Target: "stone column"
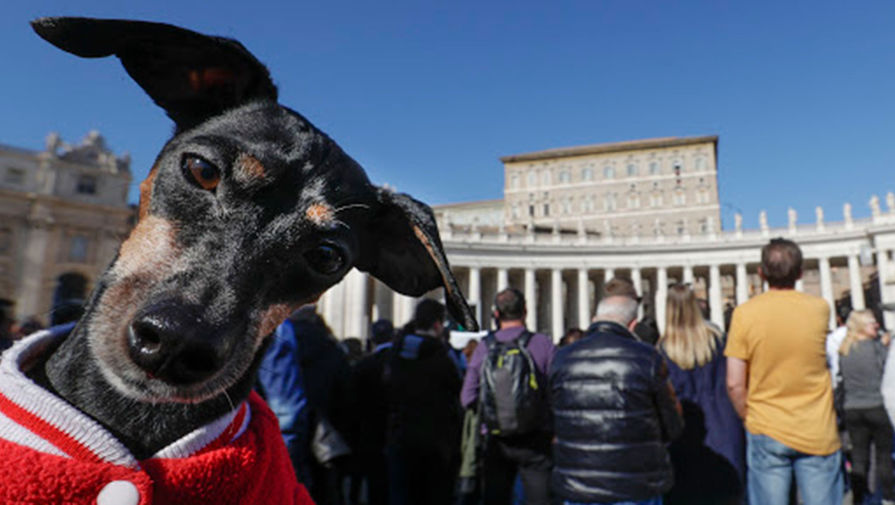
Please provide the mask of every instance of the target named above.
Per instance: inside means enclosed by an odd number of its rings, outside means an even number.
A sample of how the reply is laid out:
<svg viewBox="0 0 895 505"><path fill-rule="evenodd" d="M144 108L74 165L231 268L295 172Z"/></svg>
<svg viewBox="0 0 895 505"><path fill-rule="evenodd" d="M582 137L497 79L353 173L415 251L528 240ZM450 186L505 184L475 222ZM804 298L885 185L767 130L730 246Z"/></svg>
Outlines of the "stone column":
<svg viewBox="0 0 895 505"><path fill-rule="evenodd" d="M412 319L415 306L415 298L403 295L397 292L393 292L393 315L392 319L393 323L396 328L404 325Z"/></svg>
<svg viewBox="0 0 895 505"><path fill-rule="evenodd" d="M578 320L578 325L582 330L586 330L590 323L593 314L590 314L589 294L588 283L588 271L585 267L578 270L577 284Z"/></svg>
<svg viewBox="0 0 895 505"><path fill-rule="evenodd" d="M749 296L747 270L745 263L738 263L736 266L736 302L738 305L746 302Z"/></svg>
<svg viewBox="0 0 895 505"><path fill-rule="evenodd" d="M609 281L610 280L614 277L614 269L612 268L608 268L604 269L604 283Z"/></svg>
<svg viewBox="0 0 895 505"><path fill-rule="evenodd" d="M682 282L686 284L690 284L692 286L694 282L694 276L693 269L691 265L685 265L683 268L683 278Z"/></svg>
<svg viewBox="0 0 895 505"><path fill-rule="evenodd" d="M832 280L829 259L825 257L822 257L818 259L820 274L821 293L823 298L825 299L830 307L830 328L835 327L835 301L833 295Z"/></svg>
<svg viewBox="0 0 895 505"><path fill-rule="evenodd" d="M641 273L640 269L636 267L631 267L631 280L634 287L638 295L642 297L643 294L642 289L642 280ZM643 305L642 303L638 305L638 319L641 319L643 316Z"/></svg>
<svg viewBox="0 0 895 505"><path fill-rule="evenodd" d="M721 278L719 265L713 264L709 266L709 290L710 320L721 328L724 328L724 322L721 291Z"/></svg>
<svg viewBox="0 0 895 505"><path fill-rule="evenodd" d="M497 283L496 285L498 293L509 286L508 274L508 270L505 268L498 268L497 273Z"/></svg>
<svg viewBox="0 0 895 505"><path fill-rule="evenodd" d="M562 292L562 271L559 269L553 269L551 272L551 323L552 335L554 342L558 342L564 332L564 308Z"/></svg>
<svg viewBox="0 0 895 505"><path fill-rule="evenodd" d="M886 281L889 275L889 263L888 250L883 249L879 249L876 254L877 266L877 271L881 303L891 303L889 296L889 291ZM883 316L886 329L890 331L895 328L895 315L890 311L883 311Z"/></svg>
<svg viewBox="0 0 895 505"><path fill-rule="evenodd" d="M527 312L526 321L527 328L532 331L536 331L537 327L537 297L535 269L531 268L526 268L524 275L524 294L526 301Z"/></svg>
<svg viewBox="0 0 895 505"><path fill-rule="evenodd" d="M660 334L664 334L666 311L666 301L668 284L667 271L665 267L658 267L656 277L655 309L656 319Z"/></svg>
<svg viewBox="0 0 895 505"><path fill-rule="evenodd" d="M44 281L47 276L48 266L46 256L51 234L49 221L43 221L31 220L26 234L21 275L16 276L21 284L20 294L16 310L16 314L48 314L51 307L41 305L41 298L44 291Z"/></svg>
<svg viewBox="0 0 895 505"><path fill-rule="evenodd" d="M469 293L467 294L467 298L470 305L474 305L473 309L476 320L481 323L483 313L481 299L481 272L479 267L469 267Z"/></svg>
<svg viewBox="0 0 895 505"><path fill-rule="evenodd" d="M848 265L852 306L853 310L863 310L865 307L865 301L859 260L857 255L848 255Z"/></svg>
<svg viewBox="0 0 895 505"><path fill-rule="evenodd" d="M346 324L344 337L355 337L365 340L369 329L368 298L368 292L367 287L369 275L353 268L346 276L345 317Z"/></svg>

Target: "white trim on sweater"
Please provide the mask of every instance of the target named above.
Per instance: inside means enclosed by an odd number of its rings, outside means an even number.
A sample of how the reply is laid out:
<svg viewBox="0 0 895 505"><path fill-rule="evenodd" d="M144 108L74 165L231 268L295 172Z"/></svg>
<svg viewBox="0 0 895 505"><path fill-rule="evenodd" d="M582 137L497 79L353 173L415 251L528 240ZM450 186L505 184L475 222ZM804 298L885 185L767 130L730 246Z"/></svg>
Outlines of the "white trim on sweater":
<svg viewBox="0 0 895 505"><path fill-rule="evenodd" d="M71 327L61 329L53 328L38 332L18 342L0 356L0 393L18 406L46 422L78 442L104 462L139 469L138 460L108 431L87 415L35 383L24 374L28 366L56 340L64 336ZM154 457L165 458L176 458L189 457L213 442L226 431L241 409L245 409L246 414L240 427L233 439L238 438L246 429L252 413L247 402L243 402L237 408L206 425L197 429L159 451ZM0 413L0 438L22 445L44 453L71 457L54 445L53 441L45 439L25 426Z"/></svg>

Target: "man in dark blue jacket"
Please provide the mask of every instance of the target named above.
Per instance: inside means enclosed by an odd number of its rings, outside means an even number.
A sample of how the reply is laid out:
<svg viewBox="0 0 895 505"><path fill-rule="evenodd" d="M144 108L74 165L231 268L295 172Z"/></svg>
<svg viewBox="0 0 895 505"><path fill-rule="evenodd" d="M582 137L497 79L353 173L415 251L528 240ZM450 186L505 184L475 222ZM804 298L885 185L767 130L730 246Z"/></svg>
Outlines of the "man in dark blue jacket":
<svg viewBox="0 0 895 505"><path fill-rule="evenodd" d="M610 295L599 302L595 323L588 329L585 338L558 351L552 363L550 381L555 434L552 490L566 505L625 503L661 505L661 496L674 482L666 443L682 432L681 409L669 380L665 362L654 348L640 341L631 331L636 324L638 302L630 296Z"/></svg>

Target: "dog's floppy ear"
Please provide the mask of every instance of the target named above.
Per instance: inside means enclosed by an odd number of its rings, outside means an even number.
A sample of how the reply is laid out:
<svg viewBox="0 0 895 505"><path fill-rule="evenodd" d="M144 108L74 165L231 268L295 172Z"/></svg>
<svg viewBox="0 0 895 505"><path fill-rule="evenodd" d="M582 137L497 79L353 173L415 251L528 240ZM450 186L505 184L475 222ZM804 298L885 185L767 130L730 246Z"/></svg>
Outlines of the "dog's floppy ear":
<svg viewBox="0 0 895 505"><path fill-rule="evenodd" d="M66 17L38 19L32 22L33 29L43 38L61 49L82 57L118 56L128 73L175 122L178 129L182 131L226 110L256 99L277 99L277 91L266 68L236 40L209 36L166 24L136 21Z"/></svg>
<svg viewBox="0 0 895 505"><path fill-rule="evenodd" d="M355 266L359 269L368 272L399 293L411 296L420 296L437 287L444 287L446 304L451 316L469 331L477 331L478 325L451 271L440 240L433 213L429 207L405 194L395 193L385 189L377 189L377 209L363 233L361 258Z"/></svg>

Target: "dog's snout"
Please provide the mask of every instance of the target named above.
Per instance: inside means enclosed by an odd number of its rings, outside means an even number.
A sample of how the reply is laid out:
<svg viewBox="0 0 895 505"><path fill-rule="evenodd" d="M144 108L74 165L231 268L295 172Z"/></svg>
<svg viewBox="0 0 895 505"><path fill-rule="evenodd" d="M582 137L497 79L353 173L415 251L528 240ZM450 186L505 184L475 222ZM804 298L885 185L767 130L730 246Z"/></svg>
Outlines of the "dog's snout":
<svg viewBox="0 0 895 505"><path fill-rule="evenodd" d="M199 382L210 377L223 366L229 346L225 338L211 326L204 323L199 308L172 303L151 306L143 311L130 324L128 334L128 348L130 356L134 363L152 377L177 385L185 385Z"/></svg>

